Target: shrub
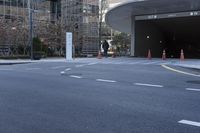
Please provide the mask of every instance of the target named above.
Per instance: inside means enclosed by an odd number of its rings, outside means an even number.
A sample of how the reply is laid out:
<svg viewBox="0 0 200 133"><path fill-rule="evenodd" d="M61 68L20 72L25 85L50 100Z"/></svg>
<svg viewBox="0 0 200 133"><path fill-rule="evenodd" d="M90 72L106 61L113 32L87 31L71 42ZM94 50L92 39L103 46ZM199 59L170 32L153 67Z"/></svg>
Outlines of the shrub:
<svg viewBox="0 0 200 133"><path fill-rule="evenodd" d="M41 51L42 49L42 43L40 39L41 38L35 37L33 39L33 43L32 41L33 45L33 51Z"/></svg>
<svg viewBox="0 0 200 133"><path fill-rule="evenodd" d="M16 55L12 56L0 56L0 59L30 59L30 56L26 55Z"/></svg>
<svg viewBox="0 0 200 133"><path fill-rule="evenodd" d="M38 60L42 58L45 58L46 56L45 52L41 51L34 51L33 54L33 58L34 60Z"/></svg>

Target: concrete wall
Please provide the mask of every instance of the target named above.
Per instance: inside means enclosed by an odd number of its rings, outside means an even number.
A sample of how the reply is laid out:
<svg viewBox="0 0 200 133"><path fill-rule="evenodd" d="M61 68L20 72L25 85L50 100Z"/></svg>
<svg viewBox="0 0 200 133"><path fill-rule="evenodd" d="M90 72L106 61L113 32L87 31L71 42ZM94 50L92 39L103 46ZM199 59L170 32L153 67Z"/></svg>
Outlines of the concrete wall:
<svg viewBox="0 0 200 133"><path fill-rule="evenodd" d="M136 21L135 26L135 38L136 36L135 45L135 56L140 57L147 57L148 49L152 49L151 50L152 57L158 57L160 58L162 54L162 51L165 46L164 36L160 29L153 23L152 23L149 21Z"/></svg>

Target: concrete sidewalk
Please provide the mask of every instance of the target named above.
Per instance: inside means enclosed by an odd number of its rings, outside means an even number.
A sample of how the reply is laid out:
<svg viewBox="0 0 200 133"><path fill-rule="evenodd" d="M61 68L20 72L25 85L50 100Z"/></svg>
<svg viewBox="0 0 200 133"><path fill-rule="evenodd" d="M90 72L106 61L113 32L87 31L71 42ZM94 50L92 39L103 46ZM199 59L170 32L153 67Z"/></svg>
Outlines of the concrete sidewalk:
<svg viewBox="0 0 200 133"><path fill-rule="evenodd" d="M8 65L21 64L31 63L33 61L29 60L0 60L0 65Z"/></svg>
<svg viewBox="0 0 200 133"><path fill-rule="evenodd" d="M174 65L188 68L200 69L200 59L189 59L182 61L178 61L172 64Z"/></svg>
<svg viewBox="0 0 200 133"><path fill-rule="evenodd" d="M6 60L0 59L0 65L8 65L21 64L32 63L47 62L66 62L65 58L44 58L46 59L37 60L23 59L10 60Z"/></svg>
<svg viewBox="0 0 200 133"><path fill-rule="evenodd" d="M64 58L47 58L39 60L22 59L12 60L0 60L0 65L10 65L19 64L32 63L49 62L71 62L80 63L97 62L101 62L108 61L119 62L123 61L124 62L139 61L137 60L146 61L150 61L146 59L147 58L143 58L125 57L119 57L115 58L105 58L101 59L93 58L75 58L74 60L68 61ZM190 68L200 69L200 59L187 59L183 61L181 61L178 59L167 59L165 62L170 64L171 65L183 67ZM159 61L159 59L162 63L163 60L157 58L158 59L152 59L151 61Z"/></svg>

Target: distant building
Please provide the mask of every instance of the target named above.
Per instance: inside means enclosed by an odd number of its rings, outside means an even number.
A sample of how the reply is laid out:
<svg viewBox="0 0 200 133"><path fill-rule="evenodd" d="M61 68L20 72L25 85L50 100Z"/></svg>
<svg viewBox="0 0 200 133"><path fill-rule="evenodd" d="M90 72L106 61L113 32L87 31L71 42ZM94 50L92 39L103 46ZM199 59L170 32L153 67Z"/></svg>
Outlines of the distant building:
<svg viewBox="0 0 200 133"><path fill-rule="evenodd" d="M74 40L75 53L80 55L97 54L98 48L98 37L99 39L98 27L99 17L98 19L99 9L99 1L97 0L87 1L89 0L69 0L61 2L63 6L62 11L62 15L63 23L66 27L66 31L68 31L73 32Z"/></svg>
<svg viewBox="0 0 200 133"><path fill-rule="evenodd" d="M166 51L167 57L172 57L179 58L181 50L182 48L187 58L200 58L200 29L199 25L200 21L200 0L175 0L171 1L167 0L124 0L118 5L110 9L106 16L106 23L114 29L131 34L131 55L139 57L146 57L149 49L150 51L151 49L153 57L158 57L160 58L164 50ZM117 0L110 0L111 4L113 2L115 3L120 1Z"/></svg>
<svg viewBox="0 0 200 133"><path fill-rule="evenodd" d="M43 42L47 48L49 50L55 54L62 54L61 50L63 50L65 46L65 34L68 30L68 32L73 32L74 38L73 42L75 50L80 54L85 54L96 53L98 49L98 25L99 1L97 0L87 1L89 0L31 0L31 4L33 11L33 36L38 36ZM0 0L0 49L5 46L6 48L10 47L11 54L18 54L18 49L17 51L19 45L25 47L24 49L28 49L29 45L29 23L28 4L28 0Z"/></svg>
<svg viewBox="0 0 200 133"><path fill-rule="evenodd" d="M28 0L0 0L0 47L4 47L9 48L9 54L13 55L16 54L27 54L30 49L29 27L30 22L29 18L28 7ZM58 27L54 25L59 22L58 21L61 16L61 13L59 1L35 0L31 0L31 5L33 17L32 21L33 23L33 37L39 36L38 37L44 42L46 49L50 48L55 49L60 45L60 41L56 35L58 31L54 31L50 28L54 27Z"/></svg>

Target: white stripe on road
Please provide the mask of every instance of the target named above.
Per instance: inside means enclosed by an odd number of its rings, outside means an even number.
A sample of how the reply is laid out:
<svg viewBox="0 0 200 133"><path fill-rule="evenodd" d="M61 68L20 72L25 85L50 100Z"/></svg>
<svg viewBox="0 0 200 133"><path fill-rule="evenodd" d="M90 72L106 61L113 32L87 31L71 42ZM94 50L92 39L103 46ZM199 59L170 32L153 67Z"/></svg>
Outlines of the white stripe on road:
<svg viewBox="0 0 200 133"><path fill-rule="evenodd" d="M62 71L59 73L64 74L65 74L65 71Z"/></svg>
<svg viewBox="0 0 200 133"><path fill-rule="evenodd" d="M50 68L52 69L56 69L65 68L67 66L57 66L55 67Z"/></svg>
<svg viewBox="0 0 200 133"><path fill-rule="evenodd" d="M161 62L162 61L150 61L146 63L142 63L145 65L157 64Z"/></svg>
<svg viewBox="0 0 200 133"><path fill-rule="evenodd" d="M189 125L194 126L200 127L200 122L196 122L187 120L180 120L182 121L178 121L178 123Z"/></svg>
<svg viewBox="0 0 200 133"><path fill-rule="evenodd" d="M163 67L169 70L179 73L192 76L199 77L200 77L200 75L190 73L178 70L171 68L165 65L160 65Z"/></svg>
<svg viewBox="0 0 200 133"><path fill-rule="evenodd" d="M69 68L65 69L65 70L60 72L61 74L65 74L67 72L65 71L70 71L71 69L72 68Z"/></svg>
<svg viewBox="0 0 200 133"><path fill-rule="evenodd" d="M94 65L99 63L89 63L87 64L77 65L74 67L80 68L81 67Z"/></svg>
<svg viewBox="0 0 200 133"><path fill-rule="evenodd" d="M90 64L86 64L90 66L91 65L96 65L98 63L88 63Z"/></svg>
<svg viewBox="0 0 200 133"><path fill-rule="evenodd" d="M134 65L132 64L141 64L147 62L145 61L136 61L128 64Z"/></svg>
<svg viewBox="0 0 200 133"><path fill-rule="evenodd" d="M190 88L186 88L186 90L191 91L196 91L200 92L200 89Z"/></svg>
<svg viewBox="0 0 200 133"><path fill-rule="evenodd" d="M86 65L77 65L74 67L78 67L77 68L85 66Z"/></svg>
<svg viewBox="0 0 200 133"><path fill-rule="evenodd" d="M135 85L142 86L155 87L161 88L165 86L159 85L150 84L140 83L135 83Z"/></svg>
<svg viewBox="0 0 200 133"><path fill-rule="evenodd" d="M115 83L118 81L110 80L100 79L96 79L96 81L102 82Z"/></svg>
<svg viewBox="0 0 200 133"><path fill-rule="evenodd" d="M28 68L25 70L40 70L42 68Z"/></svg>
<svg viewBox="0 0 200 133"><path fill-rule="evenodd" d="M69 68L65 69L65 71L70 71L71 69L72 68Z"/></svg>
<svg viewBox="0 0 200 133"><path fill-rule="evenodd" d="M71 75L70 76L71 78L75 78L79 79L83 78L81 76Z"/></svg>
<svg viewBox="0 0 200 133"><path fill-rule="evenodd" d="M168 65L172 63L170 62L166 62L164 63L160 63L158 64L162 66L163 65Z"/></svg>

